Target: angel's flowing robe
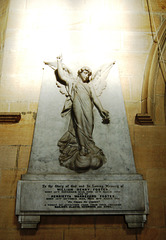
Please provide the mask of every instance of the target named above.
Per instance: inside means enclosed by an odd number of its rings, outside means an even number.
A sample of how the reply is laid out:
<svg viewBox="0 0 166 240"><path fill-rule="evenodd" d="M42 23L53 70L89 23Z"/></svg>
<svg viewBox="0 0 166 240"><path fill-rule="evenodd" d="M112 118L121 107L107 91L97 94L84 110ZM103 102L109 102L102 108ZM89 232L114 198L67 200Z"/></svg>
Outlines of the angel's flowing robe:
<svg viewBox="0 0 166 240"><path fill-rule="evenodd" d="M106 159L101 149L96 146L93 140L92 135L94 126L93 105L93 98L91 90L89 83L84 83L79 81L73 85L72 91L72 95L73 95L72 99L68 99L66 103L66 107L64 107L63 112L67 112L70 111L70 121L69 125L68 130L62 137L59 141L58 144L60 150L60 154L59 159L61 165L70 169L78 171L83 171L87 170L91 168L96 169L102 166L106 161ZM86 155L81 155L80 152L81 146L88 150L87 151Z"/></svg>

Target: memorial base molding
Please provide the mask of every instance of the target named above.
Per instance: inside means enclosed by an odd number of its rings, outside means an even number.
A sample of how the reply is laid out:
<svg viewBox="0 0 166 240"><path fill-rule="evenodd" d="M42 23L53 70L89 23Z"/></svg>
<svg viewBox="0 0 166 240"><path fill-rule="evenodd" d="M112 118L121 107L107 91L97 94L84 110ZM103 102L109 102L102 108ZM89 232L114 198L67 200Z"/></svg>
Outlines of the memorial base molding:
<svg viewBox="0 0 166 240"><path fill-rule="evenodd" d="M23 229L28 228L32 228L30 229L34 228L37 228L38 224L40 221L40 216L23 215L22 215L19 215L18 217L18 221L21 225L22 230Z"/></svg>
<svg viewBox="0 0 166 240"><path fill-rule="evenodd" d="M22 180L18 181L16 205L16 213L19 223L21 223L21 228L36 228L40 220L41 215L125 215L125 220L129 228L137 228L143 227L146 220L146 216L148 213L148 203L147 184L145 180L143 180L141 175L137 174L128 174L124 175L122 174L102 176L99 175L93 176L69 175L60 176L56 175L37 175L27 174L22 176Z"/></svg>
<svg viewBox="0 0 166 240"><path fill-rule="evenodd" d="M142 215L125 215L125 220L127 224L128 228L143 228L144 226L145 221L146 223L146 215L144 214Z"/></svg>

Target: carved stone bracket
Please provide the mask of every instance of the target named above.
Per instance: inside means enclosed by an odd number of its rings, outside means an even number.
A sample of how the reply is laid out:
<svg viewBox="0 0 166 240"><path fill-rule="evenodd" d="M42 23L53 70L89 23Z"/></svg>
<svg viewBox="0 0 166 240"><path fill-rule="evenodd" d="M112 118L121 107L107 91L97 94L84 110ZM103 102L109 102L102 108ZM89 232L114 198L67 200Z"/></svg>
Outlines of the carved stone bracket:
<svg viewBox="0 0 166 240"><path fill-rule="evenodd" d="M135 120L135 124L142 125L154 125L153 121L150 115L146 114L144 114L138 113L137 115L136 113Z"/></svg>
<svg viewBox="0 0 166 240"><path fill-rule="evenodd" d="M37 228L37 226L40 221L40 216L18 216L18 221L21 225L21 228Z"/></svg>
<svg viewBox="0 0 166 240"><path fill-rule="evenodd" d="M145 221L146 223L146 215L142 214L144 215L125 215L125 220L129 228L143 228L144 226Z"/></svg>
<svg viewBox="0 0 166 240"><path fill-rule="evenodd" d="M0 121L1 125L3 123L9 123L7 124L12 123L18 123L21 119L21 113L17 112L1 112L0 115Z"/></svg>

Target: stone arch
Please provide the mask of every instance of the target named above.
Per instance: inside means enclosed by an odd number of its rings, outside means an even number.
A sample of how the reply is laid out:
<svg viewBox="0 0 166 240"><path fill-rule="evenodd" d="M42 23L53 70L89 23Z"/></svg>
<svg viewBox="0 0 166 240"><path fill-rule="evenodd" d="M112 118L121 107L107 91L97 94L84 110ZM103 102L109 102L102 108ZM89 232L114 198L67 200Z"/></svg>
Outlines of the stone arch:
<svg viewBox="0 0 166 240"><path fill-rule="evenodd" d="M166 106L166 90L165 86L166 82L166 74L164 66L166 57L166 19L161 26L159 31L157 35L157 40L153 42L147 61L144 74L144 79L142 88L141 103L141 113L143 114L147 114L151 116L155 124L165 124L166 120L166 112L165 114ZM161 59L161 55L162 53L162 57Z"/></svg>

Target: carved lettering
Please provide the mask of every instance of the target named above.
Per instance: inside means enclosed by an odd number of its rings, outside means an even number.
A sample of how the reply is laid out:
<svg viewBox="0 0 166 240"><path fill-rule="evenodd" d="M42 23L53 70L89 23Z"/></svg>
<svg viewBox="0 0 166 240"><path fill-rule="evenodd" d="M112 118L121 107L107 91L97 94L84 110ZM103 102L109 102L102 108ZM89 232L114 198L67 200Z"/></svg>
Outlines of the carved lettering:
<svg viewBox="0 0 166 240"><path fill-rule="evenodd" d="M45 194L45 202L46 200L45 206L46 206L52 209L64 209L62 208L69 209L81 209L79 208L88 209L112 209L116 208L121 209L122 194L123 188L123 184L91 184L87 183L89 184L79 184L81 185L73 184L68 184L64 185L58 184L54 185L46 184L42 185L42 188Z"/></svg>

